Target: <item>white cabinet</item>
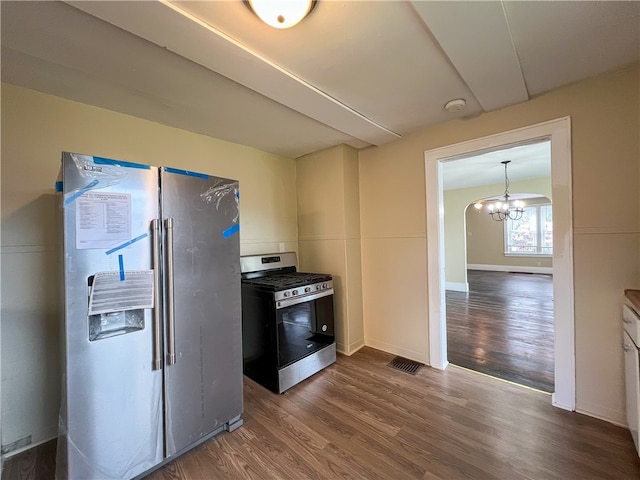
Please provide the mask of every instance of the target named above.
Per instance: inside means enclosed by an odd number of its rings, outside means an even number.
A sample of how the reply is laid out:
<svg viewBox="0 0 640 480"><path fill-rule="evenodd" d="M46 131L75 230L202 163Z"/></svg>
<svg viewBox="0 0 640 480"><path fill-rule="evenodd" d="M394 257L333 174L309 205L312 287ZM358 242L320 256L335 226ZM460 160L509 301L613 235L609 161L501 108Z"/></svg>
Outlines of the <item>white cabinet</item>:
<svg viewBox="0 0 640 480"><path fill-rule="evenodd" d="M627 422L630 430L637 450L640 456L640 440L639 436L640 424L640 355L638 347L638 328L640 328L640 319L636 313L624 305L623 320L624 331L623 336L623 345L625 360L626 409L627 411Z"/></svg>

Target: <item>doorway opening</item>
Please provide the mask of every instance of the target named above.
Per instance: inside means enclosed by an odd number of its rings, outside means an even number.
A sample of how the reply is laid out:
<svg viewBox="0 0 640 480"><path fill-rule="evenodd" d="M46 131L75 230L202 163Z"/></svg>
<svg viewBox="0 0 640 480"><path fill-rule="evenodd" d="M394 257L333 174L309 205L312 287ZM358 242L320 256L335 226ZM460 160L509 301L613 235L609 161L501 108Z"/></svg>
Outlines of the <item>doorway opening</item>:
<svg viewBox="0 0 640 480"><path fill-rule="evenodd" d="M550 141L536 142L443 162L444 220L447 356L451 364L550 393L554 392L554 336L553 327L552 224ZM508 178L504 167L507 162L509 166Z"/></svg>
<svg viewBox="0 0 640 480"><path fill-rule="evenodd" d="M469 156L549 140L551 153L551 185L554 208L553 225L553 281L554 351L554 391L552 395L552 405L569 410L575 410L575 369L572 238L570 119L566 117L560 119L432 150L425 152L427 220L427 248L429 293L429 332L430 362L433 367L444 369L448 365L446 331L445 268L445 255L443 173L444 163Z"/></svg>

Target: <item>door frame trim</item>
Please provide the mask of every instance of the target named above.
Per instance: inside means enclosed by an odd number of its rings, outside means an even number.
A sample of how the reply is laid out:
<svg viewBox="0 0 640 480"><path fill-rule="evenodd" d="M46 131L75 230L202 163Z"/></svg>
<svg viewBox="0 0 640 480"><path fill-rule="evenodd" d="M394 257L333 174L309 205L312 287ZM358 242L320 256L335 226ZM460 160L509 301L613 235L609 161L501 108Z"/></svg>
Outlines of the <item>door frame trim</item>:
<svg viewBox="0 0 640 480"><path fill-rule="evenodd" d="M442 182L442 162L484 151L499 150L505 147L545 139L551 140L551 167L552 199L554 207L554 218L553 261L555 390L552 396L552 405L571 411L575 410L575 334L574 301L571 159L571 129L570 116L430 150L425 151L427 247L429 355L431 367L445 369L448 364L447 360L444 261L444 230L443 226L444 208Z"/></svg>

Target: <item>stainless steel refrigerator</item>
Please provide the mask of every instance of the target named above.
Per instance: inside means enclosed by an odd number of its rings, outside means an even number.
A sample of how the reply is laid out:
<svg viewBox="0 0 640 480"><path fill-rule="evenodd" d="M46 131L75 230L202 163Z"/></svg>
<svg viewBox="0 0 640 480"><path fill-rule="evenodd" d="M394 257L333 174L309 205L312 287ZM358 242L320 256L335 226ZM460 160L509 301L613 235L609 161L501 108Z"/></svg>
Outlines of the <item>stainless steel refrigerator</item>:
<svg viewBox="0 0 640 480"><path fill-rule="evenodd" d="M131 479L157 467L220 432L233 430L242 424L242 357L239 247L238 182L189 171L64 152L58 188L61 192L64 223L65 351L63 390L57 460L58 479Z"/></svg>

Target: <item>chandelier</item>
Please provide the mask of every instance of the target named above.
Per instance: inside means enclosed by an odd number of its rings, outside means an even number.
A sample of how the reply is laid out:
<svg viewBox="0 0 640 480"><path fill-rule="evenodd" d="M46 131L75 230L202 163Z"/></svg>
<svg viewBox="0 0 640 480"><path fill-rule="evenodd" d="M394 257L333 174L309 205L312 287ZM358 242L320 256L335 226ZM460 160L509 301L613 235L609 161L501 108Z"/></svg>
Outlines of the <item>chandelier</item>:
<svg viewBox="0 0 640 480"><path fill-rule="evenodd" d="M504 201L500 201L487 205L488 213L494 221L518 220L521 219L524 211L524 203L518 200L514 201L510 201L509 186L509 181L507 171L507 166L511 161L502 161L505 171L505 190L503 194ZM481 202L478 202L473 206L479 210L483 207Z"/></svg>

